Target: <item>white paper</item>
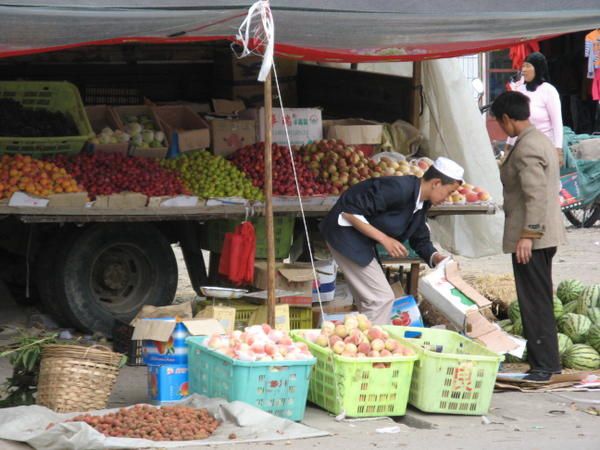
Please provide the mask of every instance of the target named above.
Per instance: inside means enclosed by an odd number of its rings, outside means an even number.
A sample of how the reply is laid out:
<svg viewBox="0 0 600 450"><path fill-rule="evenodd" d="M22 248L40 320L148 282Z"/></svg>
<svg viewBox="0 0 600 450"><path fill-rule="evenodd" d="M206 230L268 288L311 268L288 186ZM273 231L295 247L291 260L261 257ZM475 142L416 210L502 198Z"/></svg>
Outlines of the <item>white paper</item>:
<svg viewBox="0 0 600 450"><path fill-rule="evenodd" d="M349 226L353 226L350 222L343 217L342 213L340 213L338 217L338 225L347 227ZM364 223L369 224L369 223L366 218L362 215L354 214L353 216L357 218Z"/></svg>
<svg viewBox="0 0 600 450"><path fill-rule="evenodd" d="M49 200L45 199L32 197L25 193L21 192L15 192L11 197L9 201L9 206L14 207L47 207Z"/></svg>
<svg viewBox="0 0 600 450"><path fill-rule="evenodd" d="M166 207L164 208L173 207L194 207L198 205L198 197L194 196L186 196L180 195L182 196L177 196L166 200L161 203L159 207Z"/></svg>

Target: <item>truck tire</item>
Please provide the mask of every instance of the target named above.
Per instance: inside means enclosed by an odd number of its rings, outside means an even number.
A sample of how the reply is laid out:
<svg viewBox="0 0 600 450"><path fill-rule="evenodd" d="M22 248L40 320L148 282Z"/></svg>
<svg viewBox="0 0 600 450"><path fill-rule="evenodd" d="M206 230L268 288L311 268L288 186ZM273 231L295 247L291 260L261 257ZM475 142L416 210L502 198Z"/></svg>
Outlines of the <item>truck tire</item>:
<svg viewBox="0 0 600 450"><path fill-rule="evenodd" d="M54 285L57 278L57 260L59 260L61 251L72 238L72 236L64 232L58 232L57 234L45 237L44 242L39 251L35 264L34 277L42 309L52 317L56 323L63 327L70 328L75 326L70 322L64 310L57 301Z"/></svg>
<svg viewBox="0 0 600 450"><path fill-rule="evenodd" d="M175 256L169 243L157 228L148 224L99 224L79 231L60 253L55 281L55 298L70 322L81 331L93 333L100 332L107 336L111 336L113 326L116 319L129 322L144 305L162 306L172 303L177 288L178 274Z"/></svg>

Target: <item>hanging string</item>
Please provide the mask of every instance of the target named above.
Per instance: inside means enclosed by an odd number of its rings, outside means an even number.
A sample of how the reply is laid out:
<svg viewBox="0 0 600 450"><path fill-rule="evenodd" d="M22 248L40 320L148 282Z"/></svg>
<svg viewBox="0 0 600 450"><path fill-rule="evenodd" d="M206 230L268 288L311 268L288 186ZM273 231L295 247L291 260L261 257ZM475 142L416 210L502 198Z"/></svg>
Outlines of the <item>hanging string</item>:
<svg viewBox="0 0 600 450"><path fill-rule="evenodd" d="M286 115L274 61L274 47L275 39L274 32L275 28L270 6L268 0L259 0L251 6L245 19L240 26L236 37L242 48L241 54L234 51L239 59L252 54L264 57L258 79L264 82L268 74L272 69L282 118ZM321 316L325 318L319 287L319 283L308 229L294 157L287 122L282 120L293 173L296 190L312 269Z"/></svg>

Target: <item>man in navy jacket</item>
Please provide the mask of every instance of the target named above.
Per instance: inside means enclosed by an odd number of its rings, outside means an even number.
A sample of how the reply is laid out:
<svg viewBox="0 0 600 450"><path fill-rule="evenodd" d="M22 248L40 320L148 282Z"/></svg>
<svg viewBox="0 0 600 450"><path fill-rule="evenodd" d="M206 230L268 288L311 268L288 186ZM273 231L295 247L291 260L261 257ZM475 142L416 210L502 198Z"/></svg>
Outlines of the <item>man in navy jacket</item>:
<svg viewBox="0 0 600 450"><path fill-rule="evenodd" d="M327 242L334 258L343 271L360 312L365 313L374 324L389 324L394 295L377 258L375 247L377 243L381 244L393 258L405 257L408 253L402 242L408 240L412 248L433 267L445 258L435 248L431 242L429 229L426 223L426 214L431 205L441 204L461 185L464 171L457 163L440 156L426 172L421 180L413 176L371 178L355 185L344 193L321 223L321 231Z"/></svg>

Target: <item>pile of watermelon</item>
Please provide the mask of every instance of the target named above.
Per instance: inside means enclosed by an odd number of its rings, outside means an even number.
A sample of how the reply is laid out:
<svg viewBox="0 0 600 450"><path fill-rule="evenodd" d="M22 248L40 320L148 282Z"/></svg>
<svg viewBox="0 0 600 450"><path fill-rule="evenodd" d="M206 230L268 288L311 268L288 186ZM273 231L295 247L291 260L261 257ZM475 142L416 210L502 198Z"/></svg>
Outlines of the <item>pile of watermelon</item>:
<svg viewBox="0 0 600 450"><path fill-rule="evenodd" d="M587 286L577 280L566 280L559 283L554 300L554 315L557 321L559 350L564 367L579 370L594 370L600 368L600 284L594 284ZM524 334L518 301L514 300L509 307L508 312L509 319L500 321L499 324L506 332L520 336ZM522 360L526 360L525 354Z"/></svg>

